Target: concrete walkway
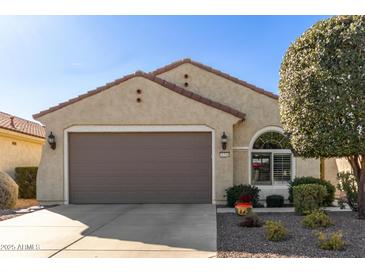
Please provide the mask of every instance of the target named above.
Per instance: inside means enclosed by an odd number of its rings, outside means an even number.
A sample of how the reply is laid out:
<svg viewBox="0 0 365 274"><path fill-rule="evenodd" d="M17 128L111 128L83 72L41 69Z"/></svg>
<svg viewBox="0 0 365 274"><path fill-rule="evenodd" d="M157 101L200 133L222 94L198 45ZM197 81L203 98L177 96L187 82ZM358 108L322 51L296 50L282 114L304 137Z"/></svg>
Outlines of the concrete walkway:
<svg viewBox="0 0 365 274"><path fill-rule="evenodd" d="M0 257L129 257L216 257L216 209L214 205L66 205L42 210L0 222Z"/></svg>

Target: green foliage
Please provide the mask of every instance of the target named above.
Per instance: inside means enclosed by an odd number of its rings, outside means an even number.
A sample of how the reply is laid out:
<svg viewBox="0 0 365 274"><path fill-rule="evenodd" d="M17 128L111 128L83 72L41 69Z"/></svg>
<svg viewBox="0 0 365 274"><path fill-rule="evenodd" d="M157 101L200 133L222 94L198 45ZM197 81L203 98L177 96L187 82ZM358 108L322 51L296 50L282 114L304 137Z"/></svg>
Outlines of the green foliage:
<svg viewBox="0 0 365 274"><path fill-rule="evenodd" d="M337 178L339 182L337 186L338 190L345 192L346 196L346 201L349 205L350 207L353 211L357 211L358 209L358 193L357 182L355 177L352 173L348 172L341 172L337 174Z"/></svg>
<svg viewBox="0 0 365 274"><path fill-rule="evenodd" d="M30 199L35 199L36 197L36 179L38 167L18 167L16 168L15 169L15 180L19 187L19 198Z"/></svg>
<svg viewBox="0 0 365 274"><path fill-rule="evenodd" d="M365 129L364 125L365 109L364 105L365 91L365 16L335 16L317 23L298 38L288 49L281 64L279 85L280 93L279 99L281 120L284 130L290 137L291 144L296 154L303 157L340 157L363 154L365 150Z"/></svg>
<svg viewBox="0 0 365 274"><path fill-rule="evenodd" d="M324 199L327 194L325 187L317 184L303 184L305 185L300 185L293 187L293 194L295 211L301 215L305 215L310 213L315 210L320 208L323 204Z"/></svg>
<svg viewBox="0 0 365 274"><path fill-rule="evenodd" d="M332 220L331 219L326 212L325 212L321 210L314 210L309 214L305 216L304 217L302 221L303 226L307 228L314 229L320 228L324 228L328 227L333 224Z"/></svg>
<svg viewBox="0 0 365 274"><path fill-rule="evenodd" d="M319 232L317 233L318 241L318 245L321 249L328 250L342 250L345 248L345 244L346 244L343 238L342 232L340 231L336 231L338 232L333 232L332 234L328 235L323 232Z"/></svg>
<svg viewBox="0 0 365 274"><path fill-rule="evenodd" d="M259 194L260 190L258 187L250 185L244 185L240 184L242 185L236 185L226 189L227 206L232 207L234 207L235 203L239 198L240 196L247 195L251 195L253 207L257 206L259 202Z"/></svg>
<svg viewBox="0 0 365 274"><path fill-rule="evenodd" d="M323 206L328 206L332 205L333 201L334 201L335 197L336 188L335 187L331 182L317 178L313 177L297 177L290 183L289 188L289 201L293 203L293 187L298 185L309 184L316 184L321 185L325 187L327 191L327 195L325 197L323 202Z"/></svg>
<svg viewBox="0 0 365 274"><path fill-rule="evenodd" d="M284 197L281 195L270 195L266 197L266 201L267 207L283 207L284 203Z"/></svg>
<svg viewBox="0 0 365 274"><path fill-rule="evenodd" d="M245 227L260 227L264 224L263 223L260 219L258 215L252 212L245 216L245 220L239 224L240 226Z"/></svg>
<svg viewBox="0 0 365 274"><path fill-rule="evenodd" d="M6 208L4 209L14 208L16 204L18 197L18 186L12 178L7 174L1 171L0 172L0 209Z"/></svg>
<svg viewBox="0 0 365 274"><path fill-rule="evenodd" d="M275 221L270 220L266 221L264 226L265 230L266 237L268 240L277 242L278 241L282 241L286 239L288 233L287 230L281 221Z"/></svg>
<svg viewBox="0 0 365 274"><path fill-rule="evenodd" d="M341 198L338 199L338 205L340 208L341 209L346 209L346 207L347 199L345 199L341 197Z"/></svg>

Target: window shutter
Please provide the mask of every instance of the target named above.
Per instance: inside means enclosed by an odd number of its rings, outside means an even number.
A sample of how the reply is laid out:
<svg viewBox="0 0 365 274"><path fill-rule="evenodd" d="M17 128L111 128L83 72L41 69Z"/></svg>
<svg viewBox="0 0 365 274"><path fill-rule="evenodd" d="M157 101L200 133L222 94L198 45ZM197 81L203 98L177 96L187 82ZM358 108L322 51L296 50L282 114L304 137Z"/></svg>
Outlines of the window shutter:
<svg viewBox="0 0 365 274"><path fill-rule="evenodd" d="M273 167L273 173L274 181L281 182L287 182L291 180L291 154L274 154L273 157L274 164Z"/></svg>

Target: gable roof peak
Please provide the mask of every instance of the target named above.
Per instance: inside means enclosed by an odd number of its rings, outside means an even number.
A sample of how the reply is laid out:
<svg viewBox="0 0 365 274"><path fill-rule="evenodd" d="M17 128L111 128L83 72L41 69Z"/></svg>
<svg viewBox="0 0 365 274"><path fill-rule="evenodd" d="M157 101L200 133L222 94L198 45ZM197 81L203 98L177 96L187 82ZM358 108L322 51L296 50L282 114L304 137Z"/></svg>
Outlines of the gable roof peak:
<svg viewBox="0 0 365 274"><path fill-rule="evenodd" d="M241 119L241 120L245 120L246 114L238 110L232 108L228 106L204 97L178 86L175 84L160 78L153 74L144 72L139 70L132 74L127 75L121 78L109 83L95 89L52 107L33 115L33 118L36 119L44 115L55 111L65 107L81 100L99 93L103 91L135 77L141 77L147 79L164 87L172 91L199 102L206 105L213 107L222 111L228 113Z"/></svg>
<svg viewBox="0 0 365 274"><path fill-rule="evenodd" d="M275 94L269 91L265 90L247 82L223 72L216 69L193 60L189 58L185 58L179 61L176 61L165 66L157 69L151 72L151 74L156 75L156 76L169 71L183 64L187 64L188 63L193 65L199 68L209 72L226 79L240 85L250 89L256 92L269 97L277 100L279 97Z"/></svg>
<svg viewBox="0 0 365 274"><path fill-rule="evenodd" d="M138 71L135 71L134 75L137 76L142 76L146 74L146 73L141 70L136 70Z"/></svg>

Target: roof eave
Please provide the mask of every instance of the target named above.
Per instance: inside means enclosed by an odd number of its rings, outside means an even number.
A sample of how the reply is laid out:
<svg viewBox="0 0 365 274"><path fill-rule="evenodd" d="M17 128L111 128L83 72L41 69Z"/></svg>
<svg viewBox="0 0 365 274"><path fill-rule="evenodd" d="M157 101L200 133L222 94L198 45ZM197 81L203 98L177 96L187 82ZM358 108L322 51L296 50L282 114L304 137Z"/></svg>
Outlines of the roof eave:
<svg viewBox="0 0 365 274"><path fill-rule="evenodd" d="M167 81L160 78L150 73L145 73L141 71L138 71L133 74L130 74L123 77L105 85L97 88L86 93L78 96L60 104L38 113L33 115L33 119L37 119L45 115L53 112L86 98L97 94L103 91L130 79L137 77L142 77L147 79L175 92L185 96L199 102L220 110L224 112L228 113L241 119L241 120L245 120L246 114L239 111L230 107L201 96Z"/></svg>

